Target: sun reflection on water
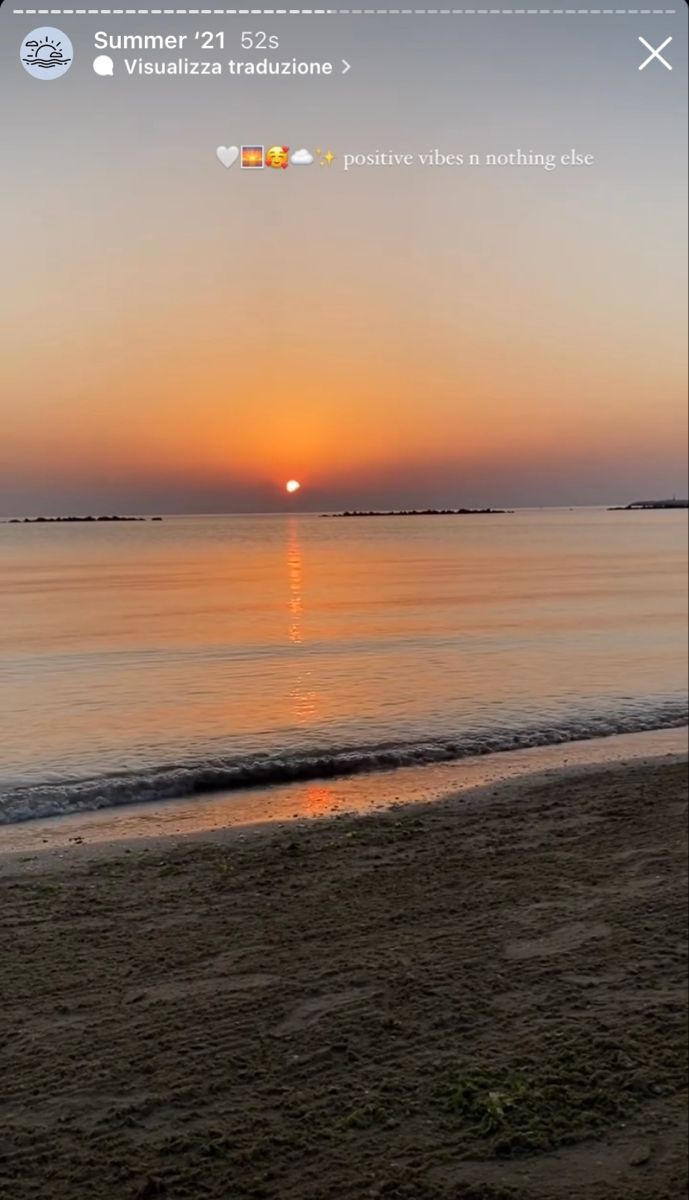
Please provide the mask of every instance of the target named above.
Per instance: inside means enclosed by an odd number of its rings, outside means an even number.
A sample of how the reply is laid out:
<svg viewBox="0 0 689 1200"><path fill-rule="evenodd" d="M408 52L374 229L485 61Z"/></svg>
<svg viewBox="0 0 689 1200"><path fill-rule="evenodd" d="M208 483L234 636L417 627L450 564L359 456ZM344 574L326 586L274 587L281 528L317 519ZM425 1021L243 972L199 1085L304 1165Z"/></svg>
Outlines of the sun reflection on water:
<svg viewBox="0 0 689 1200"><path fill-rule="evenodd" d="M287 561L289 592L288 608L290 616L290 622L288 630L288 636L291 643L301 645L303 641L303 600L302 596L303 582L303 560L296 521L290 520L288 526L287 549Z"/></svg>
<svg viewBox="0 0 689 1200"><path fill-rule="evenodd" d="M287 634L289 642L295 647L303 647L304 641L303 558L297 520L290 520L288 524L286 557L288 581L288 600L287 607L289 616ZM310 685L311 671L305 668L301 659L290 692L293 715L301 722L309 721L316 716L318 704L318 695Z"/></svg>

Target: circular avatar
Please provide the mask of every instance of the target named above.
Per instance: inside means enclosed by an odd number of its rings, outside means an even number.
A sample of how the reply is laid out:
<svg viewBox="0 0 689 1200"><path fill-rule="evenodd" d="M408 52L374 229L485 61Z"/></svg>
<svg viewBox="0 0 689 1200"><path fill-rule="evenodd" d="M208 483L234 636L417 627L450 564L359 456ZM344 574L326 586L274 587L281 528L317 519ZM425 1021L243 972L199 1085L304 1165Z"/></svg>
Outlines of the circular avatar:
<svg viewBox="0 0 689 1200"><path fill-rule="evenodd" d="M54 27L41 27L30 32L22 43L20 53L21 62L27 72L35 78L44 79L55 79L63 75L69 70L73 60L73 46L68 36Z"/></svg>

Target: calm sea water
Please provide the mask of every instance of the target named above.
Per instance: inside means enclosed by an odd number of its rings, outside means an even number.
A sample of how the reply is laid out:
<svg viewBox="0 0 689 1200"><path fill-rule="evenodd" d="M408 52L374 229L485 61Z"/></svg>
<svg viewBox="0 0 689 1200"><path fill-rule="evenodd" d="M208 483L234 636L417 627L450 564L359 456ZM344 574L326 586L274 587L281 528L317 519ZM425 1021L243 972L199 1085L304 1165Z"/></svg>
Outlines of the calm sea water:
<svg viewBox="0 0 689 1200"><path fill-rule="evenodd" d="M208 791L457 758L472 754L684 723L686 717L687 513L618 513L581 509L519 512L503 516L335 519L314 516L188 517L147 524L39 526L0 525L0 822Z"/></svg>

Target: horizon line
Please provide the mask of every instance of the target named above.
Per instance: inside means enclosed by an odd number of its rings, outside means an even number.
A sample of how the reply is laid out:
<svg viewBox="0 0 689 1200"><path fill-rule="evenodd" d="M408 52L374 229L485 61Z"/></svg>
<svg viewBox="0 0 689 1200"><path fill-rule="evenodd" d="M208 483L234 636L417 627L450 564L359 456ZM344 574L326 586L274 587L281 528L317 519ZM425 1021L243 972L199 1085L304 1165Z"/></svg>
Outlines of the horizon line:
<svg viewBox="0 0 689 1200"><path fill-rule="evenodd" d="M403 509L387 508L348 509L302 508L247 511L225 510L169 511L162 509L114 511L108 510L71 511L62 513L39 512L35 516L25 513L2 514L0 523L35 521L42 516L47 520L74 518L85 519L91 516L96 520L101 516L142 517L190 518L197 517L259 517L326 516L347 512L363 512L399 514L403 511L442 515L443 509L432 506L425 506L415 511L412 507ZM538 511L549 510L571 511L581 509L599 509L610 510L614 505L609 502L569 503L565 504L519 504L501 506L502 512ZM668 502L668 497L655 500L620 501L619 504L661 503ZM480 505L475 511L491 509L494 505ZM686 502L684 497L672 497L680 502ZM457 511L446 515L462 515ZM459 507L472 508L468 503ZM494 515L501 515L496 507Z"/></svg>

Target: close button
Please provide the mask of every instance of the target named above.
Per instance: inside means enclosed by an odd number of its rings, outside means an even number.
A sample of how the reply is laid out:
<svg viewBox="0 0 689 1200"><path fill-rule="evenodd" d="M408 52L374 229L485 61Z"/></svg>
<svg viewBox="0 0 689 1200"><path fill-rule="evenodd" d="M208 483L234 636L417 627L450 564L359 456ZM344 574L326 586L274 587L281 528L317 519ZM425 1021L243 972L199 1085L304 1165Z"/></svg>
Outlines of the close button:
<svg viewBox="0 0 689 1200"><path fill-rule="evenodd" d="M639 40L650 53L646 59L639 66L640 71L644 70L652 61L656 60L668 70L672 70L671 64L662 56L661 52L673 40L672 36L667 37L661 45L656 48L652 47L644 37L639 36Z"/></svg>

